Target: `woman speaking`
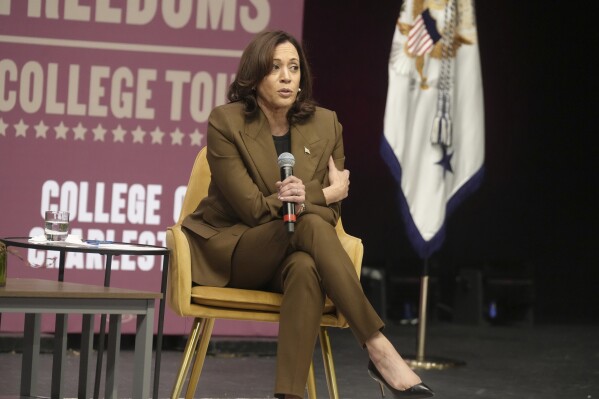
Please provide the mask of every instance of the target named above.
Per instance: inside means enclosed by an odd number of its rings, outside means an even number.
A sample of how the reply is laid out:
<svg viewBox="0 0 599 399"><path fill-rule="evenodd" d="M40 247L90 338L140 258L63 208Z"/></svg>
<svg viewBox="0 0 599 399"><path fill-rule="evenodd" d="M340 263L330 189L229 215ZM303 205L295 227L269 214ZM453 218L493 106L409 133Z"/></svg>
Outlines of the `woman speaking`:
<svg viewBox="0 0 599 399"><path fill-rule="evenodd" d="M210 115L207 138L207 157L212 175L208 195L182 223L192 249L193 282L200 285L264 290L282 293L276 371L275 396L281 398L303 398L326 295L345 317L355 337L370 356L368 372L382 387L386 387L396 398L423 398L434 396L432 392L409 367L381 331L384 324L364 295L353 265L338 239L335 228L340 212L341 201L349 195L349 171L344 169L344 153L341 126L334 112L316 106L312 98L312 81L305 54L295 38L281 31L258 34L243 52L235 80L227 92L230 103L215 108ZM284 152L283 158L293 155L293 174L281 177L278 159ZM289 232L289 223L293 223L293 233Z"/></svg>

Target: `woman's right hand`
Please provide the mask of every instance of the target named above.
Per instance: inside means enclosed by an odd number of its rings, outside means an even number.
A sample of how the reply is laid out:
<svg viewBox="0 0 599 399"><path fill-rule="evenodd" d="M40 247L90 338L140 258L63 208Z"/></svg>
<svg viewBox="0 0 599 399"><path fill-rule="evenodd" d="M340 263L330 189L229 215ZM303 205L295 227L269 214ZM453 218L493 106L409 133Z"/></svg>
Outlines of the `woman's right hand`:
<svg viewBox="0 0 599 399"><path fill-rule="evenodd" d="M327 205L343 200L348 196L350 180L349 179L350 173L348 169L338 170L331 155L328 164L328 174L330 185L322 190L325 197Z"/></svg>

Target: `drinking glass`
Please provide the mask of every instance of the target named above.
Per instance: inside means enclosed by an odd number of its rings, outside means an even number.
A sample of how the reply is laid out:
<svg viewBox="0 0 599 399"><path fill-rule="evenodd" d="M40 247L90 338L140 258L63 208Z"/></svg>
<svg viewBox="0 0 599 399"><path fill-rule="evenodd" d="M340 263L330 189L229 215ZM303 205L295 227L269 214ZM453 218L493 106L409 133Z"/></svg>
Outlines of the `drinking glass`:
<svg viewBox="0 0 599 399"><path fill-rule="evenodd" d="M69 228L69 212L63 211L45 211L45 229L46 239L50 241L65 241L67 237Z"/></svg>

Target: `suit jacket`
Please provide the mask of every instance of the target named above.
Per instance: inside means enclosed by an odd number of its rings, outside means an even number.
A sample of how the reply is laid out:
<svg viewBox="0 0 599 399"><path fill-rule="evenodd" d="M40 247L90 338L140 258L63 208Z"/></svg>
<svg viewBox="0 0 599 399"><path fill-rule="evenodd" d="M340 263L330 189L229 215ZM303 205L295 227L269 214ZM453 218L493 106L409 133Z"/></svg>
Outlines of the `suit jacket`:
<svg viewBox="0 0 599 399"><path fill-rule="evenodd" d="M276 182L281 180L278 159L268 121L262 112L252 121L246 122L243 103L235 102L214 108L209 117L207 139L207 158L212 176L207 197L202 200L195 211L183 221L183 226L194 234L196 250L191 252L200 259L193 258L192 278L198 285L225 286L229 281L232 255L238 240L247 229L282 217L280 211L283 203L277 198ZM302 180L306 188L306 213L316 213L332 225L336 225L340 212L340 203L326 205L322 189L328 185L328 158L332 155L338 169L343 169L345 160L342 137L342 128L334 112L317 106L314 116L307 121L290 127L291 151L295 158L294 175Z"/></svg>

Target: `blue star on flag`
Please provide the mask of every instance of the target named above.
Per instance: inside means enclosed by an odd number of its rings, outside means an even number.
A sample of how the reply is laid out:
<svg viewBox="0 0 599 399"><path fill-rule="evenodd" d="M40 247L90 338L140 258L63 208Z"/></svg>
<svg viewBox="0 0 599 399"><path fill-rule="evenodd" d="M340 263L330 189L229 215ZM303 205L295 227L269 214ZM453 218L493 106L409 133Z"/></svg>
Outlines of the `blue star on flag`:
<svg viewBox="0 0 599 399"><path fill-rule="evenodd" d="M446 172L454 173L451 164L451 159L453 155L453 153L448 153L447 148L445 145L441 145L442 151L443 153L442 157L436 164L441 166L443 169L443 177L445 177Z"/></svg>

